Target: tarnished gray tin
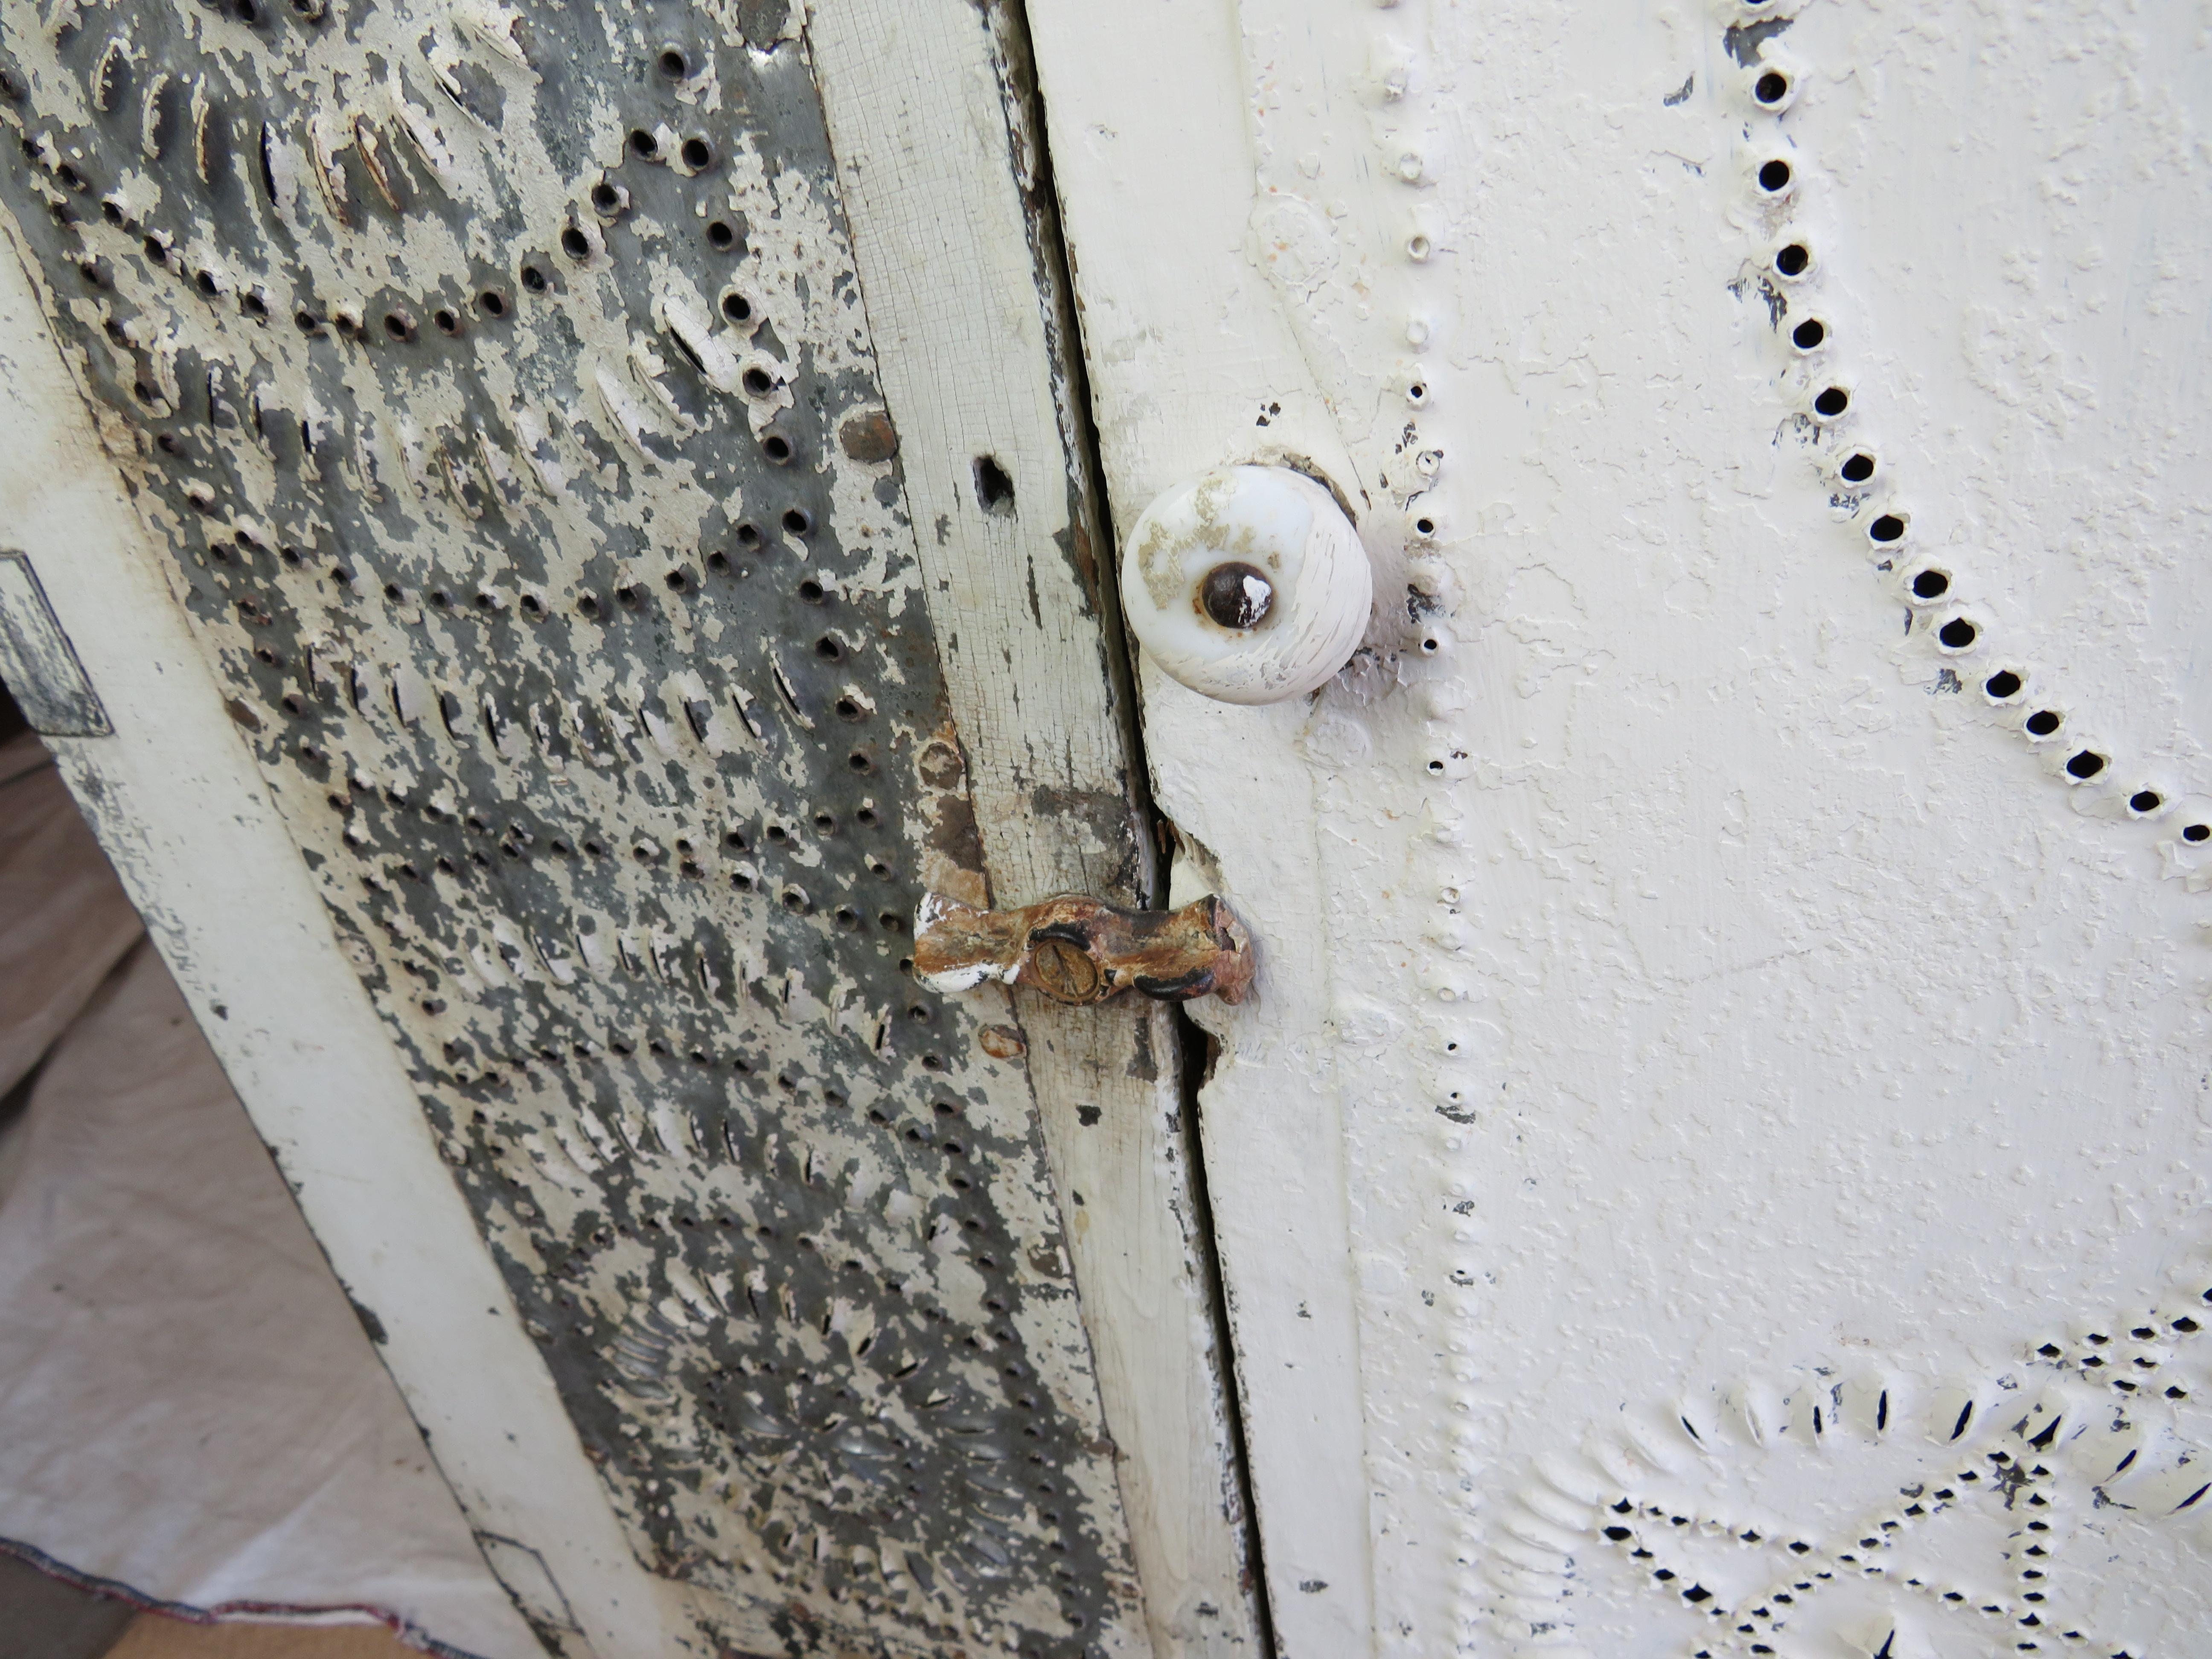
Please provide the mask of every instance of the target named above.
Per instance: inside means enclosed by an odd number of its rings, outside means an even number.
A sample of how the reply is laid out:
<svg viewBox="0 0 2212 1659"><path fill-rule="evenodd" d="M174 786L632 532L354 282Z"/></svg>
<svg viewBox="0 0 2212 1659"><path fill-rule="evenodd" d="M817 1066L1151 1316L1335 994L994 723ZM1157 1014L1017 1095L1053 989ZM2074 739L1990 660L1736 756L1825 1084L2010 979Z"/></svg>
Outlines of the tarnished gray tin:
<svg viewBox="0 0 2212 1659"><path fill-rule="evenodd" d="M1017 1042L982 1046L978 1017L911 983L907 922L927 884L988 904L973 822L803 40L781 3L507 7L272 0L100 5L6 0L0 186L125 480L174 555L176 589L328 903L337 934L409 1059L425 1110L647 1565L724 1600L709 1642L757 1644L771 1626L787 1651L1082 1654L1137 1622L1122 1516Z"/></svg>

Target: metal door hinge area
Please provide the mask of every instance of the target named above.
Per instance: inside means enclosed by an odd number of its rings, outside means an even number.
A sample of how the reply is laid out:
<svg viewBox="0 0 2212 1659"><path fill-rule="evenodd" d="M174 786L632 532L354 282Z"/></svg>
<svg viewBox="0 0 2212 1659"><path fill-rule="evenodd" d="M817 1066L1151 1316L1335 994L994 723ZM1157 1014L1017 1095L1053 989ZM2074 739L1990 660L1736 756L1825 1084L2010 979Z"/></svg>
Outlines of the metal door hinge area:
<svg viewBox="0 0 2212 1659"><path fill-rule="evenodd" d="M1174 911L1131 911L1080 896L1063 896L1022 908L1001 911L980 910L933 892L920 907L914 957L915 973L924 984L942 994L969 989L991 979L1033 987L1060 1003L1080 1006L1103 1001L1131 988L1154 999L1180 1002L1212 994L1231 1004L1242 1002L1251 985L1255 963L1249 933L1225 902L1212 895Z"/></svg>
<svg viewBox="0 0 2212 1659"><path fill-rule="evenodd" d="M20 551L0 550L0 676L34 730L46 736L112 736L113 726L66 635L55 615L27 556Z"/></svg>

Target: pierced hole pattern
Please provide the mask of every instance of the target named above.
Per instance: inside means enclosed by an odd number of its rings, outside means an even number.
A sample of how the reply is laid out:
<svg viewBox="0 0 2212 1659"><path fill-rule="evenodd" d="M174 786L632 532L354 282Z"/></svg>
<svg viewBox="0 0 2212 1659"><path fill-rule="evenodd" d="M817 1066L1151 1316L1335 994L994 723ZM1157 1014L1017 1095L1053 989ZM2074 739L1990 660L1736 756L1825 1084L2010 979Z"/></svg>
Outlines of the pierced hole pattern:
<svg viewBox="0 0 2212 1659"><path fill-rule="evenodd" d="M1758 289L1775 328L1792 350L1802 356L1832 346L1835 336L1829 319L1801 310L1804 281L1816 271L1813 247L1807 239L1784 232L1765 259L1769 274L1758 277ZM1817 379L1807 386L1809 442L1825 447L1856 410L1852 387L1836 380ZM1839 509L1854 514L1867 510L1881 465L1872 448L1846 447L1832 464L1838 488L1831 499ZM1863 521L1865 537L1886 571L1893 568L1890 555L1911 534L1911 515L1894 507L1875 507ZM1924 624L1935 649L1950 656L1977 650L1987 643L1983 623L1954 612ZM1799 177L1790 156L1771 155L1757 165L1752 178L1755 191L1784 217L1792 210L1785 200ZM1926 605L1956 597L1959 573L1934 564L1905 570L1901 579L1913 604ZM1748 81L1749 95L1755 105L1779 112L1798 90L1792 72L1778 64L1761 64ZM2026 692L2027 678L2017 668L2000 667L1983 676L1979 687L1988 704L2009 707ZM2111 777L2112 756L2085 746L2068 754L2062 765L2066 778L2076 785ZM2027 738L2040 742L2058 735L2066 720L2060 709L2032 708L2021 726ZM2127 816L2141 818L2159 815L2166 803L2160 791L2139 786L2124 796ZM1962 684L1956 672L1945 669L1938 689L1960 690ZM1741 0L1746 6L1765 4L1767 0ZM2183 840L2212 839L2192 836L2185 824Z"/></svg>
<svg viewBox="0 0 2212 1659"><path fill-rule="evenodd" d="M1061 1356L1081 1347L1051 1218L1020 1206L1046 1186L1018 1079L979 1064L972 1014L951 1003L916 1021L908 953L923 837L945 791L915 777L915 743L942 723L945 695L915 578L884 569L907 509L839 478L836 422L883 401L833 279L802 299L791 258L748 243L778 198L729 158L758 155L768 176L832 177L818 120L788 119L791 52L703 35L608 54L635 15L591 1L532 11L516 40L558 109L609 108L626 141L613 168L582 160L474 45L438 73L413 60L378 67L319 0L223 0L220 6L84 9L76 27L9 37L10 142L0 193L65 308L54 319L97 396L139 428L147 484L176 522L173 576L259 765L289 799L329 803L295 825L470 1205L485 1226L521 1230L548 1267L509 1285L641 1557L709 1584L741 1582L815 1625L893 1628L915 1650L1000 1645L1007 1585L1053 1586L1066 1628L1096 1630L1115 1610L1109 1523L1074 1492L1113 1489L1112 1462L1058 1401L1089 1395ZM660 264L673 265L780 399L772 432L678 350L651 310ZM350 127L326 175L305 148L332 80L379 86L404 82ZM648 388L617 357L604 400L573 343L612 322L667 364ZM481 147L526 187L508 197L439 163L437 143ZM732 1504L687 1477L698 1457L725 1469L775 1467L775 1481ZM937 1230L981 1297L943 1297L915 1229ZM893 1170L913 1219L853 1200L849 1169ZM1002 1468L1063 1487L1050 1512L975 1484ZM710 1304L673 1321L638 1285L696 1282ZM370 254L405 225L420 267L395 274ZM928 1594L872 1563L878 1544L936 1575ZM862 1313L866 1340L843 1345L829 1328L839 1307ZM851 270L834 227L806 256ZM516 226L515 200L565 204ZM927 1595L964 1608L956 1631Z"/></svg>

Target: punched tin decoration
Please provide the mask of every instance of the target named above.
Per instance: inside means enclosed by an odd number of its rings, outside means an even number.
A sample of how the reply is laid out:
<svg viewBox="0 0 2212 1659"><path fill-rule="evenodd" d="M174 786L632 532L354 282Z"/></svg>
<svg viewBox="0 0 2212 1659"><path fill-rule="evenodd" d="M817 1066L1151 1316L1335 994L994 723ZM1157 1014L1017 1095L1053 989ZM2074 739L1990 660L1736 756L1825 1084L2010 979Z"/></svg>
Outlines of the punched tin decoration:
<svg viewBox="0 0 2212 1659"><path fill-rule="evenodd" d="M0 111L11 129L4 198L112 455L175 562L173 581L365 984L410 1065L430 1122L646 1565L707 1594L709 1649L1072 1655L1114 1648L1139 1620L1114 1472L1023 1072L985 1052L975 1012L920 993L908 975L909 919L925 887L990 902L805 45L783 6L284 4L7 5ZM525 1607L555 1651L583 1651L556 1608Z"/></svg>

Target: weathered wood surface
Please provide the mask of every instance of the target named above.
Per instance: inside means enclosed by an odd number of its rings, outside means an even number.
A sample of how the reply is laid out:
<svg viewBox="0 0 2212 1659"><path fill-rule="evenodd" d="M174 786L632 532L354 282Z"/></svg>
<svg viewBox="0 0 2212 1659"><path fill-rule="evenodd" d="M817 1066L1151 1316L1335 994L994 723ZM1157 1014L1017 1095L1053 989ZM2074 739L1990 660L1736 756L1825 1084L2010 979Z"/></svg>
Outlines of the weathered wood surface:
<svg viewBox="0 0 2212 1659"><path fill-rule="evenodd" d="M951 696L964 744L994 903L1014 907L1071 891L1132 905L1154 901L1152 849L1131 789L1125 706L1108 647L1112 580L1082 453L1068 367L1075 349L1055 281L1048 200L1038 192L1036 143L1020 97L1020 45L989 12L957 0L836 0L816 9L809 35L852 222L854 248ZM1165 1011L1139 1000L1072 1009L1025 990L1015 997L1121 1478L1153 1651L1166 1656L1254 1652L1257 1627L1182 1116L1172 1025Z"/></svg>
<svg viewBox="0 0 2212 1659"><path fill-rule="evenodd" d="M335 947L325 908L162 575L168 560L126 497L13 245L0 245L0 499L116 728L113 736L46 740L346 1290L359 1306L386 1310L380 1351L501 1575L545 1630L568 1626L576 1652L611 1659L659 1659L682 1652L692 1624L684 1589L647 1574L637 1561L424 1120L414 1086L352 968Z"/></svg>
<svg viewBox="0 0 2212 1659"><path fill-rule="evenodd" d="M1301 702L1252 708L1212 702L1141 664L1148 757L1159 805L1194 845L1176 866L1178 901L1217 890L1251 927L1260 965L1253 999L1236 1010L1200 1004L1191 1012L1222 1039L1220 1060L1201 1095L1201 1133L1243 1391L1247 1446L1279 1650L1299 1659L1345 1659L1369 1650L1371 1618L1364 1437L1342 1111L1332 1031L1332 949ZM1115 522L1131 526L1155 495L1196 471L1230 463L1298 456L1328 474L1359 505L1359 481L1276 300L1244 255L1255 194L1236 9L1139 0L1108 8L1074 0L1032 0L1030 13Z"/></svg>
<svg viewBox="0 0 2212 1659"><path fill-rule="evenodd" d="M333 13L92 5L51 24L13 0L0 193L49 291L40 297L224 699L326 909L318 921L279 911L358 972L483 1239L625 1532L629 1554L703 1621L695 1641L725 1650L1142 1651L1148 1643L1121 1492L1028 1073L983 1005L921 997L903 969L910 916L927 889L986 896L981 848L915 536L895 455L800 14L776 3L709 12L599 3L467 15L398 0ZM1041 810L1089 836L1091 886L1141 878L1143 842L1115 773L1042 769ZM1093 1065L1170 1087L1163 1027L1132 1018ZM978 507L1018 517L1042 486L1010 447L1006 466L959 468ZM1165 1297L1173 1352L1204 1353L1203 1296ZM1126 1212L1175 1233L1174 1165ZM1176 1401L1175 1480L1209 1402ZM665 1634L648 1604L611 1635L654 1651ZM1235 1620L1211 1587L1190 1590L1194 1620ZM1146 1319L1189 1257L1138 1285ZM579 1643L549 1581L548 1640ZM1136 1127L1163 1158L1174 1150L1164 1111ZM501 1546L492 1559L516 1583L537 1557ZM1023 678L1081 684L1045 652ZM1215 1535L1235 1538L1216 1457ZM963 384L988 404L1006 394L986 375ZM1084 695L1108 722L1103 677Z"/></svg>

